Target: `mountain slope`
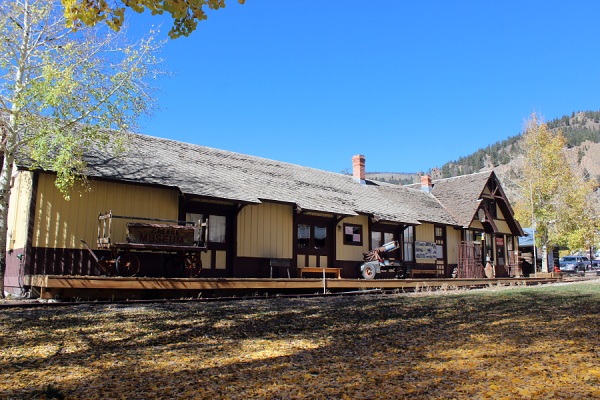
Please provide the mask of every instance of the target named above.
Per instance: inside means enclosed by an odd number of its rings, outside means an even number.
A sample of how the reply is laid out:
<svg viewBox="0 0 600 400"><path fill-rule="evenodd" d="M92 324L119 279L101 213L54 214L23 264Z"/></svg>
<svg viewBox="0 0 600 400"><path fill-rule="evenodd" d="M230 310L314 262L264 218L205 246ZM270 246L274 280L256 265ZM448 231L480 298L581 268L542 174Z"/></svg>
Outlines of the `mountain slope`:
<svg viewBox="0 0 600 400"><path fill-rule="evenodd" d="M593 179L600 183L600 111L587 111L583 112L574 112L552 120L547 123L549 128L554 131L561 130L567 141L567 157L578 174L587 179ZM440 168L432 168L427 172L434 179L445 178L473 173L488 169L495 169L501 178L506 177L509 171L517 171L521 152L520 142L521 133L501 141L497 142L468 155L446 163ZM405 173L381 172L367 173L367 178L391 183L408 184L418 182L423 172Z"/></svg>

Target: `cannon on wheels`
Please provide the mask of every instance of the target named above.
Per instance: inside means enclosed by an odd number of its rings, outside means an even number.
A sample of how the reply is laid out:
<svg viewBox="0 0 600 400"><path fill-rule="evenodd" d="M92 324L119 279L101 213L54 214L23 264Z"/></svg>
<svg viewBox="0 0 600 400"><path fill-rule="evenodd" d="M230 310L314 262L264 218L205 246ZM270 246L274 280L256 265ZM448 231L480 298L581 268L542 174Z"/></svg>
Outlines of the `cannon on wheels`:
<svg viewBox="0 0 600 400"><path fill-rule="evenodd" d="M387 254L399 248L399 243L396 241L386 243L380 247L371 250L367 253L363 253L364 258L364 262L360 267L360 273L364 279L374 279L377 274L381 272L385 272L394 271L396 278L406 278L407 270L403 264L399 262L390 260Z"/></svg>
<svg viewBox="0 0 600 400"><path fill-rule="evenodd" d="M169 278L193 278L199 275L202 268L201 253L206 251L207 222L182 221L113 215L112 211L98 215L98 229L97 248L103 250L108 250L109 254L103 257L98 257L88 244L82 240L84 247L88 250L102 274L110 276L134 276L140 271L140 261L135 252L157 252L169 254L164 263L164 275ZM123 219L153 222L126 222L126 242L112 242L112 235L113 219Z"/></svg>

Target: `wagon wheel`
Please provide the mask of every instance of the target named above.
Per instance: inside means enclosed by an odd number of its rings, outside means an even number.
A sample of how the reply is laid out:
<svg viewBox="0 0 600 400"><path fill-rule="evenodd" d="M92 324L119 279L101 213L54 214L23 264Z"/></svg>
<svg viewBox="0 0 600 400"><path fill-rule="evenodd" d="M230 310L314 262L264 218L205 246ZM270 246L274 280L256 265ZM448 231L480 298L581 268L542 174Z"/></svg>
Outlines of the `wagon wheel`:
<svg viewBox="0 0 600 400"><path fill-rule="evenodd" d="M197 277L200 273L202 269L202 263L200 253L189 253L185 256L184 263L185 270L184 275L191 278Z"/></svg>
<svg viewBox="0 0 600 400"><path fill-rule="evenodd" d="M166 277L170 278L174 278L183 277L185 265L184 257L183 259L180 255L174 254L167 257L164 263L164 273Z"/></svg>
<svg viewBox="0 0 600 400"><path fill-rule="evenodd" d="M122 276L135 276L139 272L140 268L140 261L138 256L132 253L128 252L124 252L119 255L116 260L116 269L118 274Z"/></svg>
<svg viewBox="0 0 600 400"><path fill-rule="evenodd" d="M374 267L368 264L364 266L362 273L363 278L368 280L373 279L374 279L376 272Z"/></svg>

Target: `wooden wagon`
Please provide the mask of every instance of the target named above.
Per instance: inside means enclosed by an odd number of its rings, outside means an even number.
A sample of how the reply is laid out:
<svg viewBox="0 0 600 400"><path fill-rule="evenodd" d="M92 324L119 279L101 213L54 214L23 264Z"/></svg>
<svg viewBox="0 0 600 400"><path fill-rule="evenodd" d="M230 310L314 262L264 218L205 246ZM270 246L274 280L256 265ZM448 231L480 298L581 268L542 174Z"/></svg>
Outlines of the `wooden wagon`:
<svg viewBox="0 0 600 400"><path fill-rule="evenodd" d="M109 251L109 256L99 257L83 239L81 241L95 261L102 275L134 276L140 271L140 260L136 252L158 252L171 254L164 262L164 272L166 277L197 277L202 270L201 253L206 251L207 222L184 221L115 215L110 211L98 215L98 230L97 245L98 249ZM114 219L122 219L129 220L126 224L126 242L113 242L112 231Z"/></svg>

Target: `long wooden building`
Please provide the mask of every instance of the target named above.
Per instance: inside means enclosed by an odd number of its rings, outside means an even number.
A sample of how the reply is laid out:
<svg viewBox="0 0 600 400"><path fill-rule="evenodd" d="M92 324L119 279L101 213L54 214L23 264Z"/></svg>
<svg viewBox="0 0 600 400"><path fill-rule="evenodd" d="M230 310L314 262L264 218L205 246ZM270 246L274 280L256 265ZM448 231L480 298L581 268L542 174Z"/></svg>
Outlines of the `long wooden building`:
<svg viewBox="0 0 600 400"><path fill-rule="evenodd" d="M353 156L353 175L344 175L257 157L154 137L131 134L129 151L117 157L96 148L86 154L90 190L65 200L55 186L53 171L29 170L27 165L17 165L9 209L6 287L7 292L22 292L27 275L98 275L89 253L81 245L82 238L100 254L104 252L94 247L98 232L98 214L109 210L118 215L181 221L208 221L207 252L202 253L202 277L296 277L298 267L339 267L343 278L358 278L364 252L396 239L401 247L390 256L428 277L481 277L486 259L494 263L496 276L512 276L516 270L517 237L523 234L496 175L492 171L433 181L424 175L421 185L399 186L365 179L365 157ZM166 254L142 252L139 276L162 277ZM125 241L125 224L124 220L112 227L115 240ZM288 268L272 270L273 259L287 261ZM394 273L383 273L377 277L392 278Z"/></svg>

